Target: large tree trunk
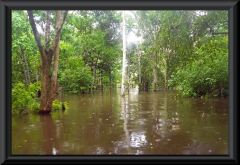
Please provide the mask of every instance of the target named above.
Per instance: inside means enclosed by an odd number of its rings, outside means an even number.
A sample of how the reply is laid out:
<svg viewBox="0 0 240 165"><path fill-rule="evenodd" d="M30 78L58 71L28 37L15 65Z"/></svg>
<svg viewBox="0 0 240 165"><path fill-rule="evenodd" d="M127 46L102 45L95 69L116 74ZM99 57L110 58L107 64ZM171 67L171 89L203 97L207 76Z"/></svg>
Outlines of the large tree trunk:
<svg viewBox="0 0 240 165"><path fill-rule="evenodd" d="M125 28L125 13L123 10L122 14L123 22L123 59L122 76L121 91L121 96L124 97L125 95L125 91L126 71L127 64L126 63L126 43Z"/></svg>
<svg viewBox="0 0 240 165"><path fill-rule="evenodd" d="M49 75L52 58L52 55L47 54L44 52L41 65L41 100L39 113L42 114L46 114L50 113L52 108L52 104L50 100L51 87L50 80L50 75Z"/></svg>
<svg viewBox="0 0 240 165"><path fill-rule="evenodd" d="M43 47L41 43L40 36L38 31L34 20L32 11L27 10L28 14L30 23L34 34L35 39L39 49L41 56L41 61L42 59L41 66L41 100L39 114L47 114L51 112L52 108L53 94L55 90L56 85L58 65L59 47L60 35L63 24L65 21L67 14L68 10L64 11L63 15L61 18L60 11L57 11L57 19L56 23L55 34L52 46L53 47L49 48L50 38L50 16L51 12L47 10L47 16L45 34L45 50ZM53 70L52 79L50 77L51 73L50 74L50 69L53 55L54 53L54 65Z"/></svg>

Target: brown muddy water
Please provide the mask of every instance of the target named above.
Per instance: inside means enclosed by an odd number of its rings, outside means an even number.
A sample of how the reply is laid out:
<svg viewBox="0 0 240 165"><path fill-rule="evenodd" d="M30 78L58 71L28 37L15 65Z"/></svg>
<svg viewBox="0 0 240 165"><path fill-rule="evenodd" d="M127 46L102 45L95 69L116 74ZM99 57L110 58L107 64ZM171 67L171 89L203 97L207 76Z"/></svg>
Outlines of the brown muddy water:
<svg viewBox="0 0 240 165"><path fill-rule="evenodd" d="M69 110L64 112L56 112L48 116L31 115L23 116L12 116L12 154L17 155L113 155L123 154L140 155L214 155L218 154L223 155L228 154L228 98L215 99L177 98L168 96L174 91L144 92L138 92L137 88L133 88L125 98L121 98L119 89L111 92L105 91L98 91L93 94L77 95L65 95L64 99L69 103Z"/></svg>

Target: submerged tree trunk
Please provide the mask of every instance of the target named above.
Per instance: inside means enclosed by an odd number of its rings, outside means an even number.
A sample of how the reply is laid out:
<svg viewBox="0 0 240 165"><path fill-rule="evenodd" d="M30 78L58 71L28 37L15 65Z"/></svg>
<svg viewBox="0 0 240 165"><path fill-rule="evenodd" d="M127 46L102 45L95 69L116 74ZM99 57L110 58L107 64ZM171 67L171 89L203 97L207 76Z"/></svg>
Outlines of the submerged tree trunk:
<svg viewBox="0 0 240 165"><path fill-rule="evenodd" d="M125 95L125 91L126 75L126 66L127 68L126 59L126 44L125 29L125 13L123 10L122 14L123 22L123 59L122 76L121 91L121 96L124 97Z"/></svg>
<svg viewBox="0 0 240 165"><path fill-rule="evenodd" d="M55 29L55 35L52 44L51 48L49 47L50 39L50 16L51 12L47 10L47 16L45 34L45 47L43 47L41 42L39 33L36 27L35 20L34 22L33 14L31 10L27 10L28 14L30 23L34 34L35 39L39 49L39 51L41 55L41 100L39 114L47 114L51 112L52 108L53 95L53 91L55 91L58 66L59 44L60 39L60 35L63 24L65 21L67 14L68 10L64 11L62 18L60 15L60 11L57 11L57 19ZM54 54L54 65L53 70L52 77L51 79L51 75L50 71L53 54ZM52 79L52 83L51 82Z"/></svg>

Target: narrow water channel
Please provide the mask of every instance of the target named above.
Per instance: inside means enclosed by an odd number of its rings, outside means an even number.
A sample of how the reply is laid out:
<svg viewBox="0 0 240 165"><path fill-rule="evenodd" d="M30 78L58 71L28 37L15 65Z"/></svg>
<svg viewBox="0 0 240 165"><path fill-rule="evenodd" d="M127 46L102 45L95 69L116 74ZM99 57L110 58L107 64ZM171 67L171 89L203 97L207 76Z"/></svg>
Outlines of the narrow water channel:
<svg viewBox="0 0 240 165"><path fill-rule="evenodd" d="M69 110L64 112L56 112L48 116L31 115L23 116L12 116L12 154L17 155L103 155L122 154L145 155L149 154L154 155L195 155L228 154L228 98L209 99L193 98L176 98L168 96L174 91L146 92L138 92L137 88L133 88L125 98L121 98L119 89L110 93L109 91L98 91L93 94L77 95L67 95L63 98L69 103Z"/></svg>

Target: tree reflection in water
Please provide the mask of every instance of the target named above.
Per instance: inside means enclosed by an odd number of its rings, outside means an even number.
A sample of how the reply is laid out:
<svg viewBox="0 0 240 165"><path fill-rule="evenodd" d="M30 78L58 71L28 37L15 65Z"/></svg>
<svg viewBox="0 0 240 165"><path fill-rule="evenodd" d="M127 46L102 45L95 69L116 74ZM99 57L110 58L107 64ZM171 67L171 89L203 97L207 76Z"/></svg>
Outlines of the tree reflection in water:
<svg viewBox="0 0 240 165"><path fill-rule="evenodd" d="M40 115L40 120L42 128L42 133L44 140L43 151L44 149L44 154L49 155L57 155L60 148L58 140L56 136L57 135L56 131L56 127L52 118L51 115Z"/></svg>
<svg viewBox="0 0 240 165"><path fill-rule="evenodd" d="M125 137L126 135L125 142L127 147L128 153L129 151L129 142L130 140L129 135L129 131L127 127L128 123L127 116L128 106L129 108L128 103L128 101L127 103L125 97L122 97L121 100L122 113L123 115L124 125Z"/></svg>

